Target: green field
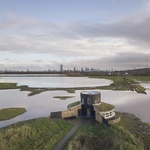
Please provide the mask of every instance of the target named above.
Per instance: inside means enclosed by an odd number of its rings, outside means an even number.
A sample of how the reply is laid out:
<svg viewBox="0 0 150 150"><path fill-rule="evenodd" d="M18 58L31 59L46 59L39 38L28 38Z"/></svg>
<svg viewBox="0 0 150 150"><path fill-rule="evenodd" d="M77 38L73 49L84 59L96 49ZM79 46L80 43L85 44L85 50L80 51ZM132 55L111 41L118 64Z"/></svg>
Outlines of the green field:
<svg viewBox="0 0 150 150"><path fill-rule="evenodd" d="M70 129L73 126L64 120L60 119L40 118L37 119L34 119L18 123L15 124L11 126L0 129L0 150L52 150L59 140L60 141L62 138Z"/></svg>
<svg viewBox="0 0 150 150"><path fill-rule="evenodd" d="M26 109L24 108L3 108L5 109L1 109L0 112L0 121L7 120L8 120L22 114L26 112Z"/></svg>

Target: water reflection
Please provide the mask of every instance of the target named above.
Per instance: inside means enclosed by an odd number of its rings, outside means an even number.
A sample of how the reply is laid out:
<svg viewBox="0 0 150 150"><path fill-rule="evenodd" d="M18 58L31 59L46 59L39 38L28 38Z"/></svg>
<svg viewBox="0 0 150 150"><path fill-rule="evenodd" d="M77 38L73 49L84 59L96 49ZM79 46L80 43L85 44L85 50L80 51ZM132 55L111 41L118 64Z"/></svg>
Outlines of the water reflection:
<svg viewBox="0 0 150 150"><path fill-rule="evenodd" d="M25 92L17 90L1 90L0 93L1 96L0 101L0 110L1 108L14 107L22 107L26 108L27 112L21 115L7 121L1 121L0 123L0 127L2 127L10 124L16 122L29 119L34 118L45 116L49 116L51 111L58 111L67 109L67 105L72 102L80 100L80 90L76 91L77 92L72 94L65 92L67 91L50 91L42 93L41 94L29 97L27 96L28 92ZM116 105L115 106L117 111L128 112L130 112L136 115L142 119L143 121L148 122L150 123L150 108L149 110L150 102L150 92L148 89L147 91L147 95L141 94L137 94L136 92L126 91L122 91L96 90L101 92L101 97L102 101ZM75 97L67 99L68 100L61 100L53 98L55 96L75 96Z"/></svg>
<svg viewBox="0 0 150 150"><path fill-rule="evenodd" d="M30 87L50 87L55 88L62 87L60 88L71 87L83 87L98 86L102 86L109 85L113 82L111 80L101 79L92 78L84 77L56 77L52 76L50 77L46 77L40 76L42 77L37 76L33 77L28 77L29 76L25 77L2 77L0 78L0 82L4 82L17 83L19 85L28 85Z"/></svg>

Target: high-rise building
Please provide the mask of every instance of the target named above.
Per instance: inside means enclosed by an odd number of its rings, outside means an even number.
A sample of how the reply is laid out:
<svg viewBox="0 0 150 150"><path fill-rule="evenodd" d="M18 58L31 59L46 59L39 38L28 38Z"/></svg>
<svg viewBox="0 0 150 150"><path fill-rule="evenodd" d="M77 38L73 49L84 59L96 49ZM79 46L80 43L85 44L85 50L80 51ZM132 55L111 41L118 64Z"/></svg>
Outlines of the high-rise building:
<svg viewBox="0 0 150 150"><path fill-rule="evenodd" d="M64 65L60 64L60 72L63 72L63 66Z"/></svg>

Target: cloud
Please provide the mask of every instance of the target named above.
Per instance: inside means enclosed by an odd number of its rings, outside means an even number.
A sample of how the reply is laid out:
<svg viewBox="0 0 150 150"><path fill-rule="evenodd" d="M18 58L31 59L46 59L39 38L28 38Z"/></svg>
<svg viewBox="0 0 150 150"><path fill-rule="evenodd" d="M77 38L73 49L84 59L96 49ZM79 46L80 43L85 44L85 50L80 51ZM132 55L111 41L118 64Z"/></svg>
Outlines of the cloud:
<svg viewBox="0 0 150 150"><path fill-rule="evenodd" d="M25 55L30 53L35 54L46 54L59 60L59 63L52 61L51 64L46 64L42 58L33 58L32 63L35 62L34 66L30 66L28 63L24 64L20 64L19 68L26 68L27 66L30 68L38 68L36 69L52 67L52 65L59 66L60 60L68 68L72 68L72 66L78 67L78 68L87 66L91 67L100 68L111 68L116 66L116 68L125 67L123 68L137 66L144 67L146 63L145 61L150 59L150 53L149 49L150 43L150 14L148 9L146 11L137 15L132 16L124 18L121 20L105 24L101 24L99 20L94 22L78 21L71 22L65 23L54 23L36 19L35 18L19 16L14 14L10 14L4 19L0 21L0 52L8 52L16 54ZM44 64L41 67L35 64L40 62ZM18 64L14 61L13 68Z"/></svg>
<svg viewBox="0 0 150 150"><path fill-rule="evenodd" d="M120 20L120 21L108 24L93 23L88 23L83 21L79 21L70 23L57 24L53 23L43 22L39 20L26 19L14 16L9 17L12 19L6 18L10 21L1 21L0 25L2 23L6 30L9 26L11 29L9 33L3 31L0 37L0 51L9 51L19 53L50 53L56 55L66 56L72 55L77 56L89 54L92 50L92 54L96 55L99 50L107 51L107 49L112 49L114 52L118 49L122 52L123 46L133 46L138 49L141 48L146 48L145 51L148 52L146 47L150 46L150 27L149 29L150 23L150 17L147 13L144 15L131 17L124 19ZM17 29L15 30L10 27L14 27ZM126 44L120 44L120 41L123 41L121 42ZM109 42L111 41L115 41L115 43ZM123 45L119 47L118 45Z"/></svg>
<svg viewBox="0 0 150 150"><path fill-rule="evenodd" d="M97 68L103 70L108 70L115 69L113 70L126 69L141 68L145 68L149 66L150 60L150 54L135 53L129 52L120 52L112 56L108 56L101 59L93 59L89 60L83 59L75 61L74 61L70 64L69 68L73 68L73 66L77 67L78 68L82 68L80 67L86 68L84 67L94 68L92 67ZM67 65L66 63L65 65Z"/></svg>
<svg viewBox="0 0 150 150"><path fill-rule="evenodd" d="M149 40L150 42L150 27L149 29L150 23L150 16L149 14L145 14L145 16L141 15L141 16L139 15L123 19L117 22L112 23L108 24L102 24L98 23L92 24L86 24L82 22L80 22L69 27L76 31L80 37L85 38L91 38L89 39L96 38L106 38L104 37L119 38L126 39L129 43L134 44L140 45L141 44L147 46L147 45L149 46L150 45Z"/></svg>
<svg viewBox="0 0 150 150"><path fill-rule="evenodd" d="M43 62L43 61L39 59L37 60L33 60L33 62L37 63L42 62Z"/></svg>
<svg viewBox="0 0 150 150"><path fill-rule="evenodd" d="M4 19L1 19L0 22L0 29L6 30L10 29L8 30L13 29L24 29L39 25L40 25L43 23L37 19L29 17L23 17L19 15L17 15L13 13L7 13L6 15L5 13Z"/></svg>

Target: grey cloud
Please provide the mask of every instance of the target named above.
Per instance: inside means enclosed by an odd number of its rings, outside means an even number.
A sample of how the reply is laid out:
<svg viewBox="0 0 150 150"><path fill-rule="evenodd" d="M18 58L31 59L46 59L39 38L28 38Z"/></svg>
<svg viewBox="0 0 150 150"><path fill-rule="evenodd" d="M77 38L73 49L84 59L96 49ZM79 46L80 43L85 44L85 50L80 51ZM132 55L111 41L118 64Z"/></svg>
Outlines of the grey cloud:
<svg viewBox="0 0 150 150"><path fill-rule="evenodd" d="M0 51L9 51L15 53L44 53L61 57L70 57L74 58L82 56L86 57L91 56L95 57L101 56L105 57L105 59L99 58L99 60L86 60L75 62L73 59L73 65L78 65L84 64L84 66L88 66L100 68L104 65L109 68L111 63L118 66L124 63L129 66L136 62L139 67L142 63L144 64L143 59L148 57L149 53L150 39L150 17L148 13L145 15L141 15L128 18L122 20L117 22L107 24L95 23L85 23L84 21L62 24L47 23L47 22L42 23L42 21L33 21L30 25L30 19L26 21L22 22L19 18L12 17L11 21L14 19L15 28L22 28L21 32L16 30L11 29L11 23L9 21L7 22L0 23L1 27L8 23L11 32L4 32L0 36ZM131 43L134 48L130 48L126 49L126 43L121 44L116 42L114 45L109 43L109 41L107 45L107 39L104 46L102 40L100 44L99 39L105 39L103 38L119 39L123 39L127 40L127 46ZM135 53L115 53L122 50L131 52L135 51ZM107 58L106 57L107 53L112 56ZM138 52L141 52L140 57ZM26 29L23 28L26 27Z"/></svg>
<svg viewBox="0 0 150 150"><path fill-rule="evenodd" d="M33 62L37 63L42 62L43 62L43 61L39 59L37 60L33 60Z"/></svg>
<svg viewBox="0 0 150 150"><path fill-rule="evenodd" d="M112 68L115 69L133 69L134 67L139 68L143 68L148 66L149 68L150 66L150 54L134 53L125 52L121 53L117 53L115 56L107 57L106 57L102 59L85 60L84 59L72 62L71 66L69 67L74 66L79 68L82 67L86 67L93 68L91 67L98 68L104 70L106 69L111 70Z"/></svg>
<svg viewBox="0 0 150 150"><path fill-rule="evenodd" d="M130 40L136 41L136 44L143 43L143 45L149 45L150 37L150 17L149 13L144 14L146 15L137 15L133 17L128 17L130 18L123 19L117 22L115 22L108 24L94 23L96 24L87 24L83 22L79 22L75 24L70 25L70 27L69 28L77 32L80 37L93 38L109 37L116 38L123 38L128 40L128 42L132 43L132 41ZM133 44L135 44L134 41Z"/></svg>

